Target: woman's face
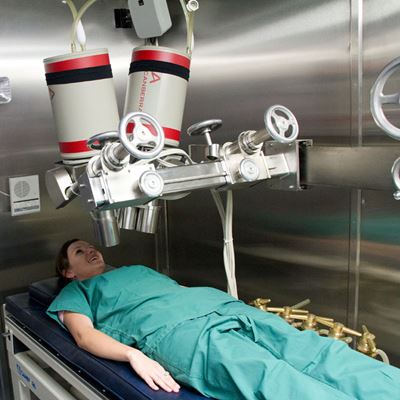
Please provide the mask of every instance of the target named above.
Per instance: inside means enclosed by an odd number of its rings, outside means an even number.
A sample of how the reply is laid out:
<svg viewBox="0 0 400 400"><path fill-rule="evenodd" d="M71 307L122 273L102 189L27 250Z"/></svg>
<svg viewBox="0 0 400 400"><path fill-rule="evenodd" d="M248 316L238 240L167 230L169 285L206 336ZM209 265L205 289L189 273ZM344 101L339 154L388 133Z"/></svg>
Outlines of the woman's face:
<svg viewBox="0 0 400 400"><path fill-rule="evenodd" d="M92 245L84 241L80 240L75 242L74 242L68 247L67 252L69 267L65 274L66 278L81 280L87 279L100 274L104 272L105 264L101 253Z"/></svg>

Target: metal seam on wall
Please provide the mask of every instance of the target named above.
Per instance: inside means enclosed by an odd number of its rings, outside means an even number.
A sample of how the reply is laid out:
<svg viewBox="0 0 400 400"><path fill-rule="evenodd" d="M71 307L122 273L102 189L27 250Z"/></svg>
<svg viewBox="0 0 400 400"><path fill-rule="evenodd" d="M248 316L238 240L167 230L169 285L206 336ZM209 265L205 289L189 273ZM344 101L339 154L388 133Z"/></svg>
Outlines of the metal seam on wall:
<svg viewBox="0 0 400 400"><path fill-rule="evenodd" d="M351 97L351 126L350 137L351 145L362 146L362 106L363 84L363 0L351 0L350 5L350 71L351 89L350 93ZM347 322L350 327L356 330L358 323L359 300L360 260L361 211L362 193L362 189L351 189L350 196L350 215L349 238L349 252L348 269L349 273L348 286L348 299Z"/></svg>

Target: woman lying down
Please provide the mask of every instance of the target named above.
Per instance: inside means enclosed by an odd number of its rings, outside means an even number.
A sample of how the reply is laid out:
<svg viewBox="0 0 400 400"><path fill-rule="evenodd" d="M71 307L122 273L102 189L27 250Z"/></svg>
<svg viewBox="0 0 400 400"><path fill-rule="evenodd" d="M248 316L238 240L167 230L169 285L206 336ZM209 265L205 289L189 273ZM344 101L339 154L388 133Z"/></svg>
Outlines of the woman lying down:
<svg viewBox="0 0 400 400"><path fill-rule="evenodd" d="M138 375L154 390L162 389L168 392L178 392L180 387L177 382L193 387L206 396L218 399L323 400L393 400L400 399L400 370L356 352L342 342L319 336L314 331L299 331L289 325L278 316L253 308L217 289L202 287L187 288L147 267L139 265L120 267L106 273L102 254L86 241L75 239L65 243L59 253L57 267L59 274L70 281L48 308L48 314L69 330L78 346L97 356L113 360L129 362Z"/></svg>

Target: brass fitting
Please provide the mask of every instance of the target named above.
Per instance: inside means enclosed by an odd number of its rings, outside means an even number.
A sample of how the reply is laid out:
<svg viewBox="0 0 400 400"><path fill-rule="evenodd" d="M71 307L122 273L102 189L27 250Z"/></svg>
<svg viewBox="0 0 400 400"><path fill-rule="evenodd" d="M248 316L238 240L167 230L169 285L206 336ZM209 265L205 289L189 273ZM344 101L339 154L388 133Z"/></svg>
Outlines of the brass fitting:
<svg viewBox="0 0 400 400"><path fill-rule="evenodd" d="M268 305L271 301L271 299L263 298L257 298L250 302L249 301L249 305L251 305L255 307L264 311L268 311L267 308L267 303Z"/></svg>
<svg viewBox="0 0 400 400"><path fill-rule="evenodd" d="M371 333L370 333L365 325L362 326L363 332L362 336L359 340L357 344L357 350L371 357L375 358L377 354L376 352L377 350L375 340L376 336Z"/></svg>
<svg viewBox="0 0 400 400"><path fill-rule="evenodd" d="M301 329L304 330L310 330L314 331L317 330L317 316L314 314L308 314L306 320L305 319L301 325Z"/></svg>

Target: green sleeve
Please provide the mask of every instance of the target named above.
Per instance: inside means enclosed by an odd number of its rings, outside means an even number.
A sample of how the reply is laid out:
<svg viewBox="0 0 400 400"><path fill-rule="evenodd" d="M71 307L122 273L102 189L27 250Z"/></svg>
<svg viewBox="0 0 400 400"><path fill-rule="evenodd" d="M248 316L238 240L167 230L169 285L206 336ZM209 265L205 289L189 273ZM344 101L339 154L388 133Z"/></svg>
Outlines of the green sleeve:
<svg viewBox="0 0 400 400"><path fill-rule="evenodd" d="M69 311L78 313L84 315L88 317L93 321L93 315L89 304L83 288L77 281L69 283L66 287L64 287L58 295L53 301L50 305L47 310L47 314L53 319L59 323L63 328L65 328L64 324L60 320L58 314L59 311Z"/></svg>

